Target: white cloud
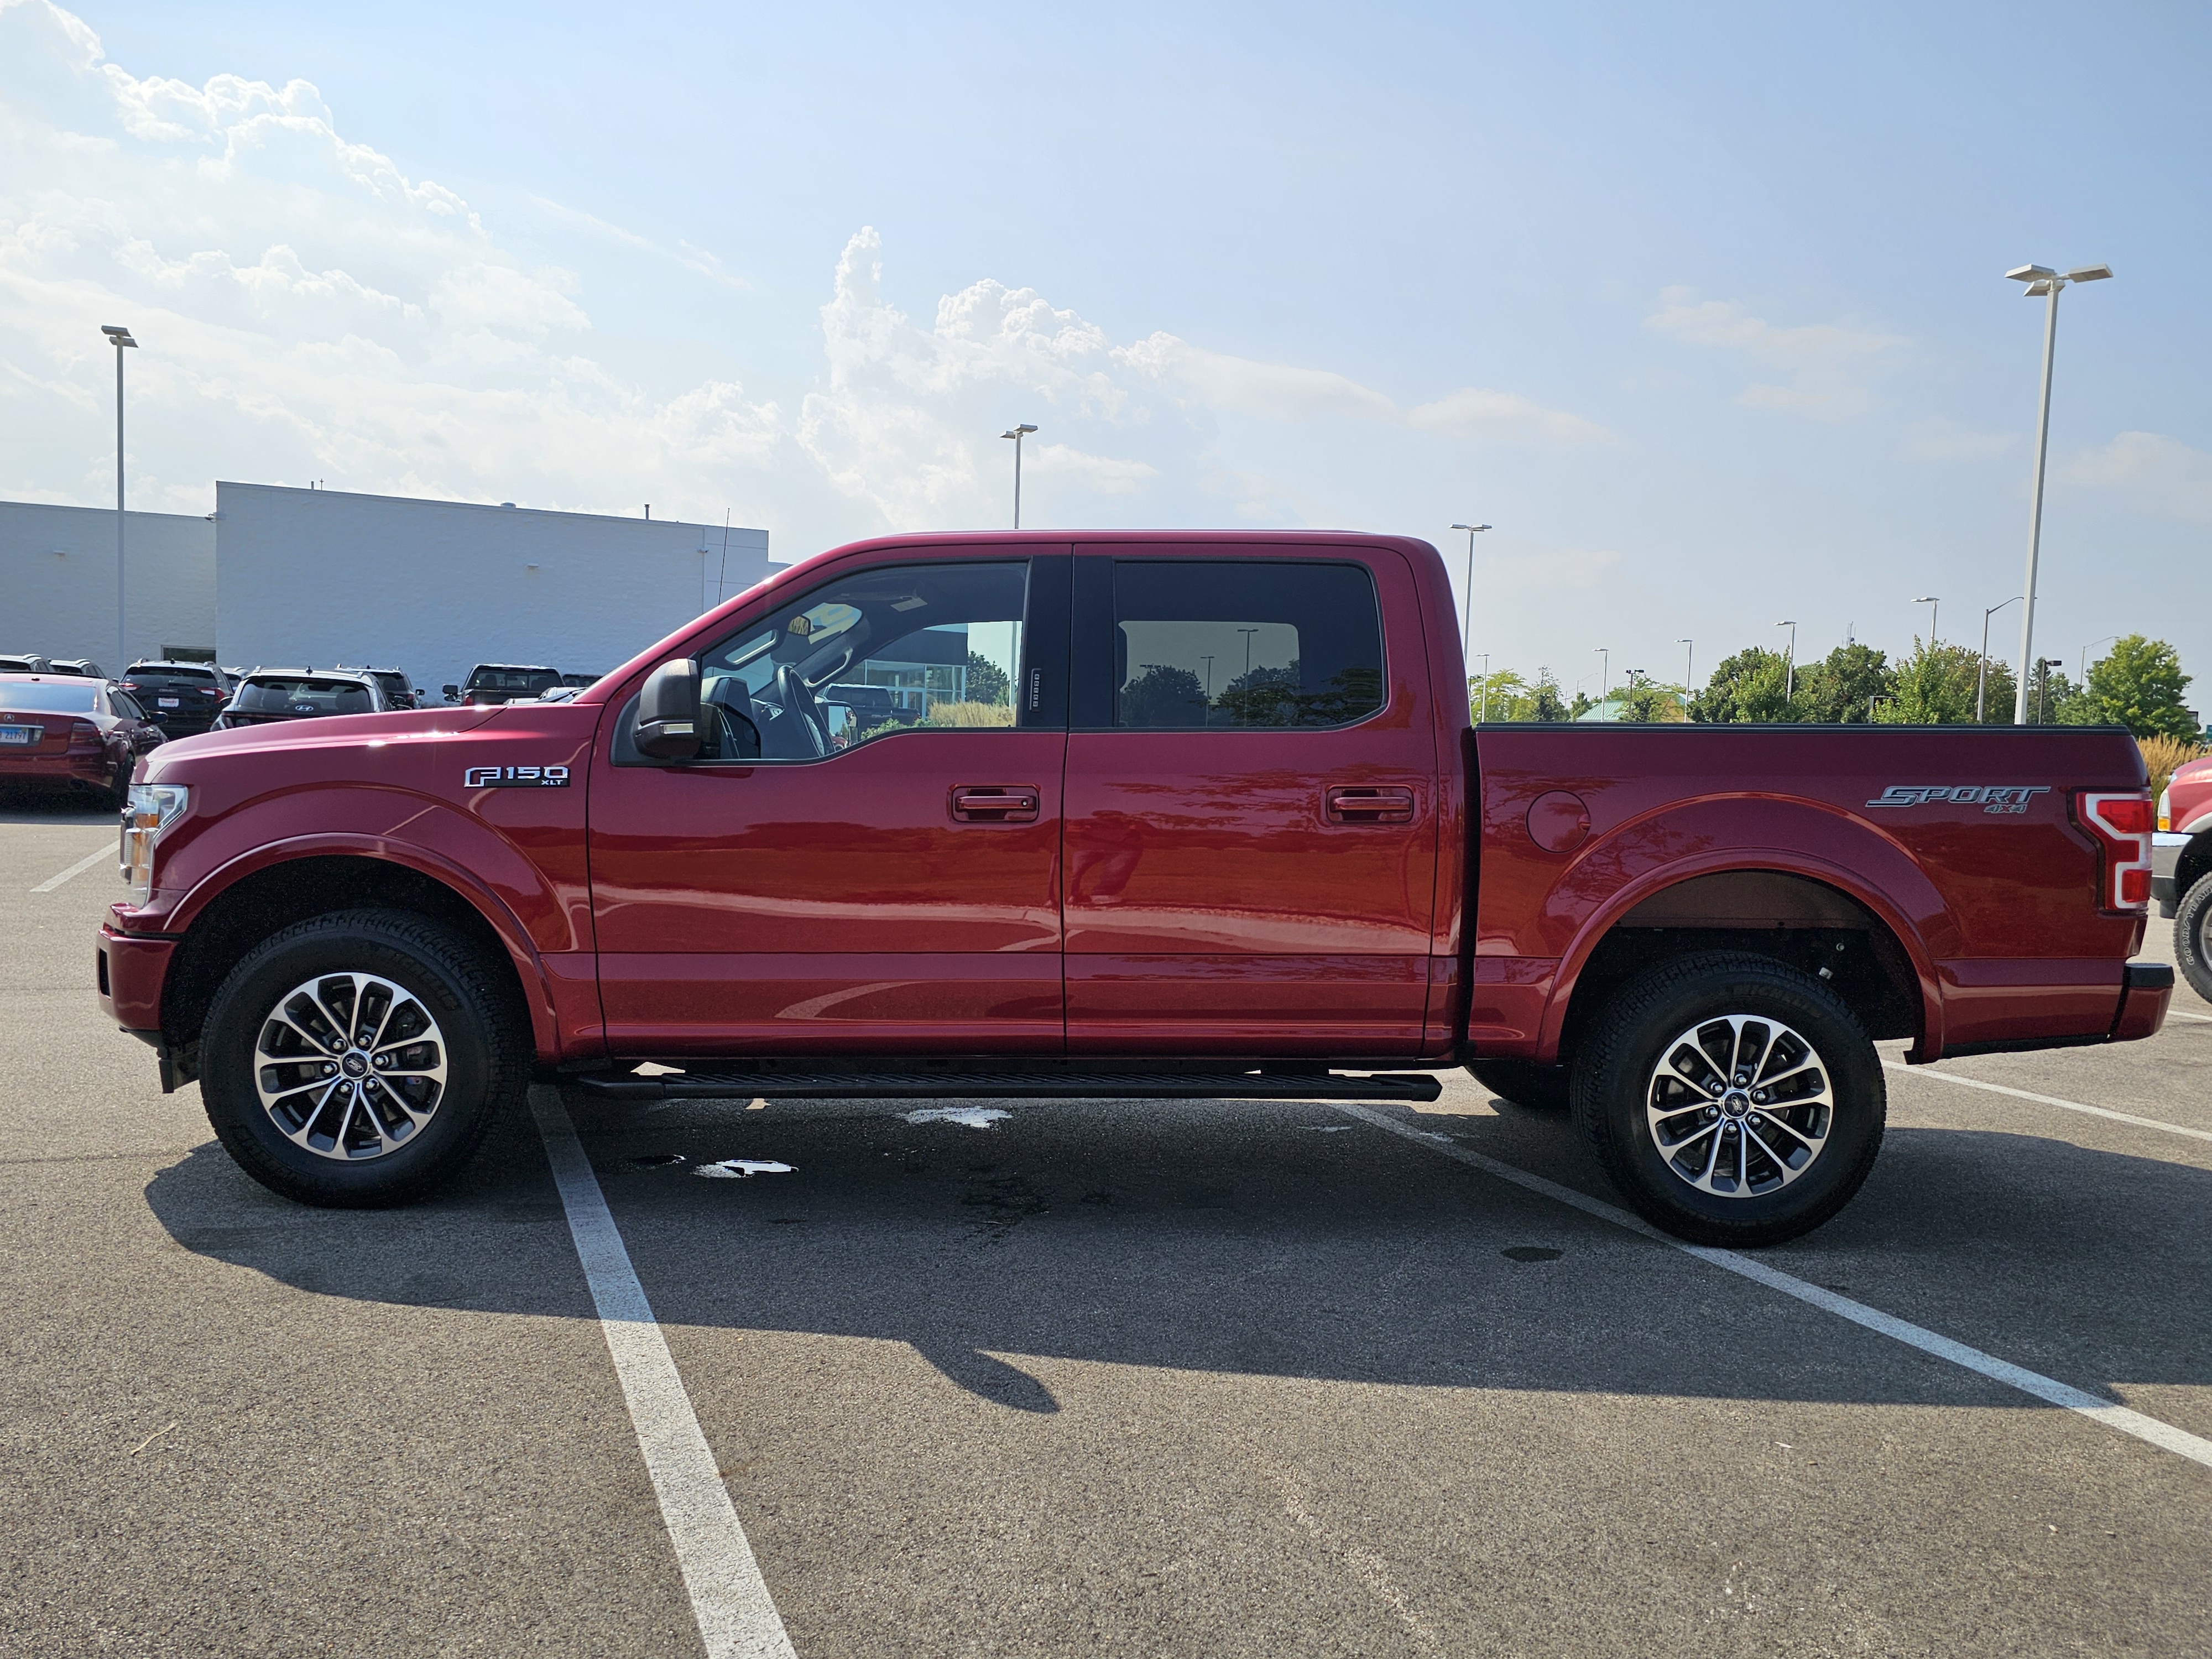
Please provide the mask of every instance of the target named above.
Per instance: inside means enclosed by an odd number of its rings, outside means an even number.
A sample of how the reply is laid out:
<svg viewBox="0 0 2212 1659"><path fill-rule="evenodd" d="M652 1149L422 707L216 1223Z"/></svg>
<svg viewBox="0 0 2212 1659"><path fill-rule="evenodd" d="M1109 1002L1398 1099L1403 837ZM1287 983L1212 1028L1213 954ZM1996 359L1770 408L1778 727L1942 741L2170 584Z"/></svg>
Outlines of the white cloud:
<svg viewBox="0 0 2212 1659"><path fill-rule="evenodd" d="M2076 456L2065 467L2063 475L2069 483L2112 489L2122 495L2135 511L2194 525L2212 525L2212 455L2162 434L2131 430L2118 434L2109 444Z"/></svg>
<svg viewBox="0 0 2212 1659"><path fill-rule="evenodd" d="M1893 362L1905 343L1901 337L1826 324L1784 327L1752 315L1737 301L1698 301L1692 289L1671 287L1662 293L1659 307L1646 319L1648 327L1686 344L1741 352L1758 364L1788 375L1787 383L1761 382L1747 386L1736 399L1747 406L1781 409L1825 418L1843 418L1865 412L1873 403L1868 380Z"/></svg>

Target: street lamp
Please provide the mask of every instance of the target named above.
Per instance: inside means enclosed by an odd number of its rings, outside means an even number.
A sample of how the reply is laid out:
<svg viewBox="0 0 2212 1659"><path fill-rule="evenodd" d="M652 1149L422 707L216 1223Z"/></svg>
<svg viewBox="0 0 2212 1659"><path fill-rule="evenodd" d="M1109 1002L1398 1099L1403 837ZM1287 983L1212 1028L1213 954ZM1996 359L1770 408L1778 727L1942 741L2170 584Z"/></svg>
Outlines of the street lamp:
<svg viewBox="0 0 2212 1659"><path fill-rule="evenodd" d="M1778 628L1785 627L1790 629L1790 641L1786 659L1787 668L1785 699L1794 700L1794 655L1796 621L1792 619L1778 622L1775 624Z"/></svg>
<svg viewBox="0 0 2212 1659"><path fill-rule="evenodd" d="M1469 652L1471 645L1471 601L1475 535L1492 528L1486 524L1455 523L1449 527L1455 531L1466 531L1468 534L1468 542L1466 591L1463 599L1463 624L1462 653L1464 659Z"/></svg>
<svg viewBox="0 0 2212 1659"><path fill-rule="evenodd" d="M2077 671L2077 684L2086 688L2086 659L2087 651L2105 643L2114 642L2118 635L2111 635L2093 642L2082 647L2080 657L2080 665Z"/></svg>
<svg viewBox="0 0 2212 1659"><path fill-rule="evenodd" d="M117 673L119 678L127 672L130 659L126 648L125 522L125 443L124 439L124 349L138 346L126 326L102 325L101 331L115 348L116 392L117 565Z"/></svg>
<svg viewBox="0 0 2212 1659"><path fill-rule="evenodd" d="M1020 508L1022 441L1024 435L1036 432L1038 428L1035 424L1023 423L1000 434L1001 438L1013 441L1015 444L1013 514L1013 528L1018 530L1020 522Z"/></svg>
<svg viewBox="0 0 2212 1659"><path fill-rule="evenodd" d="M1929 643L1931 648L1936 641L1937 621L1940 612L1940 598L1936 596L1922 596L1914 601L1915 605L1924 603L1931 605L1930 631Z"/></svg>
<svg viewBox="0 0 2212 1659"><path fill-rule="evenodd" d="M1206 670L1206 701L1211 704L1211 683L1212 665L1216 657L1212 653L1204 653L1201 659L1205 663Z"/></svg>
<svg viewBox="0 0 2212 1659"><path fill-rule="evenodd" d="M1250 657L1252 644L1252 637L1259 629L1255 627L1239 627L1236 631L1244 635L1245 656L1245 682L1249 691L1249 676L1251 671Z"/></svg>
<svg viewBox="0 0 2212 1659"><path fill-rule="evenodd" d="M1601 704L1609 696L1609 647L1595 647L1596 653L1601 656Z"/></svg>
<svg viewBox="0 0 2212 1659"><path fill-rule="evenodd" d="M2032 661L2036 588L2058 296L2068 283L2109 279L2113 274L2108 265L2100 264L2075 268L2062 276L2049 268L2029 264L2006 272L2007 278L2025 283L2028 297L2047 297L2046 324L2036 453L2033 479L2030 543L2028 550L2020 659L2025 666ZM2029 692L2025 673L2016 692L2015 725L2026 725Z"/></svg>
<svg viewBox="0 0 2212 1659"><path fill-rule="evenodd" d="M1984 703L1988 654L1988 637L1990 620L1996 611L2016 601L2021 596L2013 596L1997 605L1985 609L1979 669L1978 672L1976 713L1976 724L1983 723L1984 720Z"/></svg>
<svg viewBox="0 0 2212 1659"><path fill-rule="evenodd" d="M1694 639L1680 638L1674 642L1684 643L1688 648L1686 656L1686 677L1684 685L1685 698L1690 696L1693 688Z"/></svg>
<svg viewBox="0 0 2212 1659"><path fill-rule="evenodd" d="M1478 715L1476 724L1481 724L1486 719L1487 683L1490 674L1491 653L1484 653L1483 656L1484 668L1481 682L1480 712Z"/></svg>

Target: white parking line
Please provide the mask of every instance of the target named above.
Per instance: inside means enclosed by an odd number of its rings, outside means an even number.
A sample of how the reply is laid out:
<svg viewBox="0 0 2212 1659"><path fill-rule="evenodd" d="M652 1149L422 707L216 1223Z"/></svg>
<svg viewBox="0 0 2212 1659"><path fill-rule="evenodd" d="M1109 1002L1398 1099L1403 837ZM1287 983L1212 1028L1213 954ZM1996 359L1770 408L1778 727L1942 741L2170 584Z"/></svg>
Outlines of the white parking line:
<svg viewBox="0 0 2212 1659"><path fill-rule="evenodd" d="M2212 1142L2212 1132L2167 1122L1939 1071L1925 1066L1909 1066L1898 1062L1884 1060L1884 1068L1917 1078L1927 1078L2141 1127Z"/></svg>
<svg viewBox="0 0 2212 1659"><path fill-rule="evenodd" d="M1445 1144L1362 1105L1336 1102L1338 1109L1384 1131L1756 1282L1926 1352L2212 1468L2212 1442L2129 1408L2110 1404L2088 1393L2011 1364L1728 1249L1694 1245L1669 1237L1630 1212L1463 1146Z"/></svg>
<svg viewBox="0 0 2212 1659"><path fill-rule="evenodd" d="M2166 1018L2197 1023L2212 1023L2212 1015L2201 1014L2187 1011L2169 1009Z"/></svg>
<svg viewBox="0 0 2212 1659"><path fill-rule="evenodd" d="M709 1659L793 1659L793 1651L659 1326L589 1162L556 1090L535 1085L528 1095L637 1437Z"/></svg>
<svg viewBox="0 0 2212 1659"><path fill-rule="evenodd" d="M114 844L112 841L71 866L28 890L34 894L42 894L53 891L75 877L91 868L104 860L112 860L117 856Z"/></svg>

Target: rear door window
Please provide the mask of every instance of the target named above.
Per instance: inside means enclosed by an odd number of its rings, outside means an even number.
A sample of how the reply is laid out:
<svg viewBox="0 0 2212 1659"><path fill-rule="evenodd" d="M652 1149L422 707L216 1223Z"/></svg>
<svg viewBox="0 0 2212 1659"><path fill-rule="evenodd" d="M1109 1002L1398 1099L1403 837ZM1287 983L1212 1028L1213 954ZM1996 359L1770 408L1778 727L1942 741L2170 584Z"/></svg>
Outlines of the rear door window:
<svg viewBox="0 0 2212 1659"><path fill-rule="evenodd" d="M1332 727L1363 720L1383 707L1383 656L1379 608L1372 578L1364 566L1301 560L1114 560L1110 584L1113 659L1109 722L1115 727L1164 730Z"/></svg>

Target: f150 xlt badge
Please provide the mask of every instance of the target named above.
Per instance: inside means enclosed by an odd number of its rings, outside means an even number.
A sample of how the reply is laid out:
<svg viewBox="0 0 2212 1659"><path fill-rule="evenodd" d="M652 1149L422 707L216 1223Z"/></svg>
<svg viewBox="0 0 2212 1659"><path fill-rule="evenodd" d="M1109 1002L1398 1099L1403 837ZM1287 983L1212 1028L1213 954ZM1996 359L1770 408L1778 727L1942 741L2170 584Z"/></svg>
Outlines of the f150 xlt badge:
<svg viewBox="0 0 2212 1659"><path fill-rule="evenodd" d="M1964 805L1981 805L1986 814L2023 815L2033 797L2051 792L2050 786L1920 786L1893 785L1887 787L1881 796L1865 803L1870 808L1899 808L1945 802Z"/></svg>
<svg viewBox="0 0 2212 1659"><path fill-rule="evenodd" d="M565 787L570 784L570 769L561 765L537 766L473 766L465 771L465 788Z"/></svg>

